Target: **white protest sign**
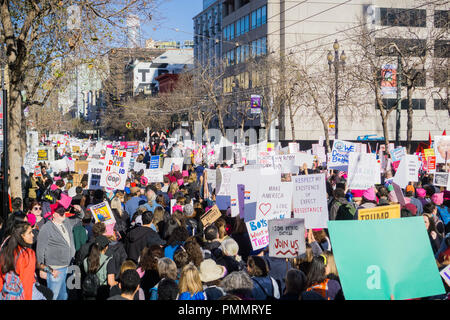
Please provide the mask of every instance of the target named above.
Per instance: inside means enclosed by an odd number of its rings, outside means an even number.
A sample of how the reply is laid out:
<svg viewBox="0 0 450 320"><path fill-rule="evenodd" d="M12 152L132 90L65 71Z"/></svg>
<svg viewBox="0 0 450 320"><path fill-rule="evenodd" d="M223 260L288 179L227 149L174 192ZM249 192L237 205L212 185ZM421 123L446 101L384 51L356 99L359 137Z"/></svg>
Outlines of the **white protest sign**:
<svg viewBox="0 0 450 320"><path fill-rule="evenodd" d="M397 184L402 188L406 188L409 182L418 182L418 172L420 164L417 155L405 155L400 161L399 166L395 175L393 181Z"/></svg>
<svg viewBox="0 0 450 320"><path fill-rule="evenodd" d="M328 220L328 210L326 189L325 178L325 174L314 174L310 175L293 176L293 208L295 218L301 218L305 219L305 226L307 229L314 228L327 228Z"/></svg>
<svg viewBox="0 0 450 320"><path fill-rule="evenodd" d="M306 252L305 235L305 227L303 219L278 219L268 221L269 239L269 256L279 258L295 258Z"/></svg>
<svg viewBox="0 0 450 320"><path fill-rule="evenodd" d="M163 170L163 174L165 174L165 175L171 172L173 165L177 165L180 169L180 171L182 170L184 161L184 158L180 157L181 158L166 158L164 159Z"/></svg>
<svg viewBox="0 0 450 320"><path fill-rule="evenodd" d="M404 147L399 147L390 151L391 157L393 162L400 161L406 154L406 148Z"/></svg>
<svg viewBox="0 0 450 320"><path fill-rule="evenodd" d="M349 153L354 152L357 144L341 140L335 140L333 144L333 150L332 148L331 158L328 164L328 169L334 169L343 171L347 171Z"/></svg>
<svg viewBox="0 0 450 320"><path fill-rule="evenodd" d="M374 154L352 152L349 154L348 177L348 188L353 189L364 190L374 186L378 182L379 178L376 178L380 176L380 167L377 162L376 155Z"/></svg>
<svg viewBox="0 0 450 320"><path fill-rule="evenodd" d="M50 162L50 166L52 169L54 173L64 172L68 171L68 167L67 162L65 157L64 159L62 159Z"/></svg>
<svg viewBox="0 0 450 320"><path fill-rule="evenodd" d="M216 175L216 195L225 196L230 196L231 194L230 184L231 180L231 176L234 171L234 169L230 168L217 168Z"/></svg>
<svg viewBox="0 0 450 320"><path fill-rule="evenodd" d="M324 163L327 162L327 156L325 151L325 147L318 144L313 144L312 147L312 153L318 157L320 163Z"/></svg>
<svg viewBox="0 0 450 320"><path fill-rule="evenodd" d="M207 182L208 186L209 184L211 185L211 189L215 189L216 187L216 170L214 169L205 169L207 174Z"/></svg>
<svg viewBox="0 0 450 320"><path fill-rule="evenodd" d="M299 152L299 143L293 142L292 142L288 144L289 152L290 154L294 154L298 152Z"/></svg>
<svg viewBox="0 0 450 320"><path fill-rule="evenodd" d="M293 193L292 184L288 182L281 182L281 174L275 175L268 175L260 178L258 184L258 191L256 211L256 219L263 218L267 220L290 218L291 216L292 195Z"/></svg>
<svg viewBox="0 0 450 320"><path fill-rule="evenodd" d="M96 222L103 222L105 225L110 224L114 224L117 222L116 221L113 214L111 209L107 201L104 201L104 202L91 206L90 209Z"/></svg>
<svg viewBox="0 0 450 320"><path fill-rule="evenodd" d="M434 175L433 185L447 187L449 178L449 173L441 172L436 172Z"/></svg>
<svg viewBox="0 0 450 320"><path fill-rule="evenodd" d="M144 178L145 176L148 180L148 184L153 183L163 182L163 173L162 169L145 169L144 172Z"/></svg>
<svg viewBox="0 0 450 320"><path fill-rule="evenodd" d="M135 162L134 165L134 170L135 172L139 172L141 170L146 170L147 168L146 169L146 165L145 163Z"/></svg>
<svg viewBox="0 0 450 320"><path fill-rule="evenodd" d="M102 170L100 185L107 188L115 189L120 190L124 190L126 183L127 176L129 165L131 158L131 153L127 151L120 150L116 149L108 148L106 150L105 163L105 167L103 171Z"/></svg>
<svg viewBox="0 0 450 320"><path fill-rule="evenodd" d="M88 165L88 188L91 190L101 189L102 188L100 185L101 175L104 168L104 161L100 160L91 160Z"/></svg>
<svg viewBox="0 0 450 320"><path fill-rule="evenodd" d="M23 166L25 170L28 174L34 172L34 169L38 162L37 160L38 158L37 152L34 150L29 151L31 152L27 152L25 157Z"/></svg>
<svg viewBox="0 0 450 320"><path fill-rule="evenodd" d="M250 221L246 222L247 229L250 239L253 250L258 250L264 248L269 245L269 241L268 220L264 219L255 220Z"/></svg>
<svg viewBox="0 0 450 320"><path fill-rule="evenodd" d="M436 159L436 163L445 163L445 159L447 159L447 162L450 162L450 136L435 136L434 139L434 147Z"/></svg>
<svg viewBox="0 0 450 320"><path fill-rule="evenodd" d="M300 152L295 154L295 159L294 164L299 167L302 168L304 163L306 163L309 169L313 168L314 156L310 154Z"/></svg>
<svg viewBox="0 0 450 320"><path fill-rule="evenodd" d="M290 173L297 174L299 169L298 165L295 164L296 160L296 154L288 154L286 155L277 155L273 156L273 164L274 168L276 171L280 171L282 173Z"/></svg>
<svg viewBox="0 0 450 320"><path fill-rule="evenodd" d="M274 167L273 162L273 154L270 153L265 151L263 151L258 153L258 159L257 163L261 165L262 168L272 168Z"/></svg>

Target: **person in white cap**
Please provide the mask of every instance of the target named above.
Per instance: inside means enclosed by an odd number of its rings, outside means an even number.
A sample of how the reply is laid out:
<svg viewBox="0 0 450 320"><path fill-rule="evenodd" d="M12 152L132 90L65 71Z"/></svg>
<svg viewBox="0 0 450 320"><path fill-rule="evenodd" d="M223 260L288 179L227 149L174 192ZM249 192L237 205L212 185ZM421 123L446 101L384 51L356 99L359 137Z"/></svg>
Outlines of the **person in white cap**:
<svg viewBox="0 0 450 320"><path fill-rule="evenodd" d="M221 297L225 295L225 292L219 285L221 281L227 274L227 269L223 266L216 264L215 260L209 259L205 259L200 265L199 271L201 280L203 284L203 288L208 300L217 300Z"/></svg>

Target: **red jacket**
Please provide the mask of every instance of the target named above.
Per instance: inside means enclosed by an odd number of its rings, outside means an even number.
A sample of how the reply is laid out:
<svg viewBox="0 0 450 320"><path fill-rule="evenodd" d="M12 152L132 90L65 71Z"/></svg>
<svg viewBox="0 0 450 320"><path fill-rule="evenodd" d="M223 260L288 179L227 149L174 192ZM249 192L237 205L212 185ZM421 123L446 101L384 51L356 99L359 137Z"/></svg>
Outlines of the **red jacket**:
<svg viewBox="0 0 450 320"><path fill-rule="evenodd" d="M27 248L22 252L17 260L16 267L16 271L21 281L24 291L24 296L25 300L32 300L32 295L33 287L35 280L36 258L35 252L31 248ZM4 283L5 275L0 271L0 288L2 288ZM19 247L17 253L15 253L15 257L19 251L24 248Z"/></svg>

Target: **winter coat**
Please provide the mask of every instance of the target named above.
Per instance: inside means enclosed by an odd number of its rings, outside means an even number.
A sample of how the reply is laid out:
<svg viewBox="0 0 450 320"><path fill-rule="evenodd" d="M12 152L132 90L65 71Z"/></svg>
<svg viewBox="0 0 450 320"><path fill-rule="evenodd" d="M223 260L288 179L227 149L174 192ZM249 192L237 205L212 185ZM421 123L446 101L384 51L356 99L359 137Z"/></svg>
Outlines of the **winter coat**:
<svg viewBox="0 0 450 320"><path fill-rule="evenodd" d="M128 258L132 260L137 263L142 251L146 246L150 246L154 244L165 244L165 242L159 237L158 233L150 228L142 226L137 226L129 231L125 239L125 251L127 252Z"/></svg>

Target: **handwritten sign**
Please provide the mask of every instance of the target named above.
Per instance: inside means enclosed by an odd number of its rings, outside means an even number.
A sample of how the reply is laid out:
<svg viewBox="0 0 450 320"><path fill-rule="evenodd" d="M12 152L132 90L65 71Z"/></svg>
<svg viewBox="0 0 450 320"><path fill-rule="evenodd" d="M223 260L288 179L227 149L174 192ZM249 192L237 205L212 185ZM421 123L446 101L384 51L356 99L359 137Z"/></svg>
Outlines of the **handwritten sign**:
<svg viewBox="0 0 450 320"><path fill-rule="evenodd" d="M355 152L357 144L341 140L335 140L333 145L330 162L328 164L328 169L335 169L345 171L347 171L347 169L349 158L349 153Z"/></svg>
<svg viewBox="0 0 450 320"><path fill-rule="evenodd" d="M292 194L293 192L291 183L287 182L281 182L281 177L279 173L275 175L268 175L263 177L259 182L256 210L257 210L256 218L264 218L268 220L277 219L290 218L291 214Z"/></svg>
<svg viewBox="0 0 450 320"><path fill-rule="evenodd" d="M279 258L295 258L306 252L305 237L305 228L303 219L275 219L268 221L269 239L269 256Z"/></svg>
<svg viewBox="0 0 450 320"><path fill-rule="evenodd" d="M131 154L127 151L118 150L118 149L107 148L105 160L105 167L103 171L102 170L100 185L108 188L120 190L124 190L126 182L127 177L127 173L129 166L131 158Z"/></svg>
<svg viewBox="0 0 450 320"><path fill-rule="evenodd" d="M405 188L409 182L418 182L418 171L420 164L416 155L405 155L401 160L393 181L398 184L401 188Z"/></svg>
<svg viewBox="0 0 450 320"><path fill-rule="evenodd" d="M355 189L364 190L374 186L378 182L376 177L380 177L380 166L377 162L376 155L371 153L361 153L353 152L349 154L348 177L348 189Z"/></svg>
<svg viewBox="0 0 450 320"><path fill-rule="evenodd" d="M37 151L38 159L36 160L41 161L47 161L49 160L48 155L48 151L45 149L40 149Z"/></svg>
<svg viewBox="0 0 450 320"><path fill-rule="evenodd" d="M391 156L393 162L400 161L406 154L406 148L402 147L397 147L399 148L394 149L390 152Z"/></svg>
<svg viewBox="0 0 450 320"><path fill-rule="evenodd" d="M395 204L397 205L381 206L372 208L364 209L359 209L358 212L358 220L369 220L390 219L399 218L401 217L400 212L400 204Z"/></svg>
<svg viewBox="0 0 450 320"><path fill-rule="evenodd" d="M269 245L269 241L268 220L264 219L254 220L246 222L247 231L248 231L253 251L254 250L258 250L266 247Z"/></svg>
<svg viewBox="0 0 450 320"><path fill-rule="evenodd" d="M160 169L145 169L144 172L144 177L148 179L147 183L154 183L163 182L163 171Z"/></svg>
<svg viewBox="0 0 450 320"><path fill-rule="evenodd" d="M210 225L214 223L217 219L219 219L222 215L217 205L215 205L204 214L200 217L202 223L204 227L205 228Z"/></svg>
<svg viewBox="0 0 450 320"><path fill-rule="evenodd" d="M88 169L88 185L90 190L95 190L103 188L100 185L101 175L104 168L104 161L100 160L96 160L94 159L89 162Z"/></svg>
<svg viewBox="0 0 450 320"><path fill-rule="evenodd" d="M449 287L450 285L450 265L446 265L448 266L442 270L441 270L440 274L441 276L447 284Z"/></svg>
<svg viewBox="0 0 450 320"><path fill-rule="evenodd" d="M307 229L314 228L327 228L328 218L328 210L325 179L325 174L313 174L311 175L302 175L293 177L293 209L295 218L303 218L305 221L305 226Z"/></svg>
<svg viewBox="0 0 450 320"><path fill-rule="evenodd" d="M276 171L280 171L282 173L290 173L297 174L299 169L297 165L295 164L296 160L296 155L294 154L288 154L286 155L277 155L273 156L273 166Z"/></svg>

